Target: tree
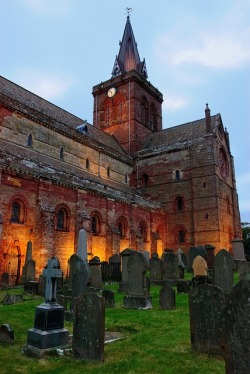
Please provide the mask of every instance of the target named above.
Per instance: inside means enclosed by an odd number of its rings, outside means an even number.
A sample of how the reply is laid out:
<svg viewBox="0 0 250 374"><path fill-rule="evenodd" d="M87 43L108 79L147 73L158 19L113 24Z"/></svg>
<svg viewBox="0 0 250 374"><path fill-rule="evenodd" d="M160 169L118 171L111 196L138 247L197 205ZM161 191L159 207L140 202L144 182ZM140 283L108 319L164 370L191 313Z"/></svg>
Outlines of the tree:
<svg viewBox="0 0 250 374"><path fill-rule="evenodd" d="M246 222L242 222L244 223L241 223L242 230L242 234L244 247L246 258L249 262L250 260L250 223Z"/></svg>

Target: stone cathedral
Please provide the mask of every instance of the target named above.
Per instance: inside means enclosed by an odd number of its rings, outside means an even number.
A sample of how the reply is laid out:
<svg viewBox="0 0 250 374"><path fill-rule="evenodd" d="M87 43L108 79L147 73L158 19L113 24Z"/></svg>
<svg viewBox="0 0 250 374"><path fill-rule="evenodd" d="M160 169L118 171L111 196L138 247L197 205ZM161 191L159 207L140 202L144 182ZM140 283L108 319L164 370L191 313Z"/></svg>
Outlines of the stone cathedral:
<svg viewBox="0 0 250 374"><path fill-rule="evenodd" d="M141 251L156 252L161 255L165 248L188 250L192 246L210 244L218 250L225 248L232 251L232 238L241 237L240 219L233 160L230 150L229 134L223 125L221 114L211 115L207 104L200 119L163 130L161 105L163 101L162 93L148 81L145 59L141 61L130 20L128 15L118 53L115 59L111 78L93 86L93 125L73 115L6 79L0 76L0 275L6 271L18 281L25 258L27 242L32 242L37 275L41 273L48 259L55 254L60 260L62 269L66 274L68 259L76 250L79 229L87 229L89 259L98 255L103 262L128 247Z"/></svg>

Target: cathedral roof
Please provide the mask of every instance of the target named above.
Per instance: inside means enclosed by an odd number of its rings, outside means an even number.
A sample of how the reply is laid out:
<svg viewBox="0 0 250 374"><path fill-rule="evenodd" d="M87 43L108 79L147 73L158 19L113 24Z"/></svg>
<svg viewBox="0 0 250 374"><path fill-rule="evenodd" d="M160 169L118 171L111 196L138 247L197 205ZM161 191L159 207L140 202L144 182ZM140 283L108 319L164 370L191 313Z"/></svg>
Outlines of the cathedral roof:
<svg viewBox="0 0 250 374"><path fill-rule="evenodd" d="M68 136L81 138L85 138L85 142L90 143L94 146L106 148L104 150L117 154L117 156L125 155L125 153L115 138L104 132L103 132L89 124L82 119L66 111L42 98L14 83L0 76L0 102L11 108L13 110L20 112L34 120L53 127L57 131L65 133ZM85 129L85 131L80 131L81 127Z"/></svg>
<svg viewBox="0 0 250 374"><path fill-rule="evenodd" d="M142 148L138 153L139 156L161 152L170 151L183 148L188 147L194 142L199 139L207 135L206 126L206 119L202 117L202 119L179 125L168 128L161 131L155 132L150 134L144 144ZM220 114L216 114L218 115L211 116L211 125L212 133L216 132L220 118Z"/></svg>
<svg viewBox="0 0 250 374"><path fill-rule="evenodd" d="M128 71L132 70L136 70L146 78L147 78L147 72L146 67L145 60L141 61L139 54L132 27L130 21L130 17L128 16L124 31L122 40L120 43L120 48L119 53L116 57L112 73L112 77L120 75Z"/></svg>

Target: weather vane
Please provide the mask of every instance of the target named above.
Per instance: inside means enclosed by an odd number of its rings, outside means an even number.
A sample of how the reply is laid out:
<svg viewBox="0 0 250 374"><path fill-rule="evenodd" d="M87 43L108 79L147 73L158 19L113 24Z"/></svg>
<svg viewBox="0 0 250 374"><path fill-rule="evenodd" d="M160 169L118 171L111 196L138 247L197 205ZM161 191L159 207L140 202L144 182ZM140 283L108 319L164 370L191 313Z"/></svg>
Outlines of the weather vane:
<svg viewBox="0 0 250 374"><path fill-rule="evenodd" d="M130 7L131 8L127 7L126 9L126 13L124 13L128 15L129 18L131 11L132 13L132 8Z"/></svg>

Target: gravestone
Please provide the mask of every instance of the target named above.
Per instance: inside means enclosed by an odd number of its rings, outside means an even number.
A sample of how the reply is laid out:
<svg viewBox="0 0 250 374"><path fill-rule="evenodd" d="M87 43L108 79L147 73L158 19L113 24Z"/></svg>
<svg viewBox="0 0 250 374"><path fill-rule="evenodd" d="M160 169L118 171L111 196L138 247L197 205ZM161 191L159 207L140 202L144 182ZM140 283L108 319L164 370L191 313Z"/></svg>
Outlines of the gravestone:
<svg viewBox="0 0 250 374"><path fill-rule="evenodd" d="M83 229L82 229L79 231L78 238L77 253L80 258L84 261L87 262L87 258L88 254L87 249L87 234L85 230Z"/></svg>
<svg viewBox="0 0 250 374"><path fill-rule="evenodd" d="M105 288L102 292L102 296L104 297L105 301L105 308L113 308L115 307L115 303L114 292L110 290L105 290Z"/></svg>
<svg viewBox="0 0 250 374"><path fill-rule="evenodd" d="M244 243L243 245L244 241L240 238L237 238L232 240L233 252L233 257L235 261L240 261L245 260Z"/></svg>
<svg viewBox="0 0 250 374"><path fill-rule="evenodd" d="M57 284L57 279L62 277L62 273L58 259L56 257L52 257L43 271L43 275L46 279L45 298L45 302L37 307L36 307L34 327L28 330L27 345L25 352L28 355L34 355L41 357L47 352L59 348L66 347L68 343L69 331L64 328L64 308L56 302Z"/></svg>
<svg viewBox="0 0 250 374"><path fill-rule="evenodd" d="M89 261L89 265L91 276L91 281L90 286L93 288L97 289L101 289L102 287L102 280L101 265L99 257L95 256Z"/></svg>
<svg viewBox="0 0 250 374"><path fill-rule="evenodd" d="M102 281L102 282L106 282L111 281L110 276L110 272L109 263L106 261L102 261L101 264Z"/></svg>
<svg viewBox="0 0 250 374"><path fill-rule="evenodd" d="M212 268L213 266L214 257L214 253L215 247L209 244L207 244L206 243L205 248L207 252L207 256L206 260L207 262L208 268Z"/></svg>
<svg viewBox="0 0 250 374"><path fill-rule="evenodd" d="M74 303L74 316L75 314L73 329L73 348L74 356L77 358L89 361L103 361L104 357L104 348L105 326L105 302L104 298L94 293L89 293L84 295L82 294L75 298Z"/></svg>
<svg viewBox="0 0 250 374"><path fill-rule="evenodd" d="M32 242L30 241L28 241L26 249L25 263L22 270L22 275L21 275L19 283L22 284L23 284L27 281L27 277L28 263L31 259L32 261ZM35 278L35 273L33 279L29 279L31 280L34 280Z"/></svg>
<svg viewBox="0 0 250 374"><path fill-rule="evenodd" d="M192 272L193 270L192 265L195 258L196 257L199 255L203 257L206 261L207 256L207 252L204 246L199 245L198 247L190 247L189 252L188 250L187 261L187 271Z"/></svg>
<svg viewBox="0 0 250 374"><path fill-rule="evenodd" d="M153 252L151 255L151 259L154 258L159 258L159 256L157 252Z"/></svg>
<svg viewBox="0 0 250 374"><path fill-rule="evenodd" d="M226 294L230 293L233 287L234 283L234 263L233 259L231 255L227 250L223 249L216 254L216 255L214 259L214 284L222 289Z"/></svg>
<svg viewBox="0 0 250 374"><path fill-rule="evenodd" d="M146 260L148 265L149 265L150 252L146 251L142 251L142 253L144 256Z"/></svg>
<svg viewBox="0 0 250 374"><path fill-rule="evenodd" d="M190 290L189 297L189 306L190 324L191 346L194 351L209 353L220 353L219 332L220 334L220 320L222 308L224 305L226 296L220 288L211 284L202 284Z"/></svg>
<svg viewBox="0 0 250 374"><path fill-rule="evenodd" d="M152 308L152 301L150 296L148 296L147 286L146 279L146 272L148 268L146 259L142 253L135 251L129 256L129 260L127 265L128 275L128 285L127 296L124 297L124 308L141 309L147 309Z"/></svg>
<svg viewBox="0 0 250 374"><path fill-rule="evenodd" d="M178 279L180 278L179 273L179 267L178 258L174 253L170 252L164 252L162 256L162 264L163 280L174 279Z"/></svg>
<svg viewBox="0 0 250 374"><path fill-rule="evenodd" d="M23 302L23 295L14 295L6 294L4 298L3 303L5 305L10 305Z"/></svg>
<svg viewBox="0 0 250 374"><path fill-rule="evenodd" d="M10 325L8 324L2 324L0 327L0 343L9 344L13 344L14 342L14 332Z"/></svg>
<svg viewBox="0 0 250 374"><path fill-rule="evenodd" d="M180 247L177 251L178 264L179 270L179 278L184 279L184 273L186 266L186 256Z"/></svg>
<svg viewBox="0 0 250 374"><path fill-rule="evenodd" d="M178 281L176 286L177 288L177 292L180 293L189 293L190 289L190 281L181 280L179 281Z"/></svg>
<svg viewBox="0 0 250 374"><path fill-rule="evenodd" d="M128 287L128 281L129 277L128 275L128 271L127 267L130 255L134 252L134 250L129 248L127 248L120 253L121 259L121 270L122 268L121 277L121 282L119 283L119 287L118 292L126 292Z"/></svg>
<svg viewBox="0 0 250 374"><path fill-rule="evenodd" d="M161 288L159 295L159 304L161 309L167 310L171 310L176 308L176 302L175 291L170 285L166 284Z"/></svg>
<svg viewBox="0 0 250 374"><path fill-rule="evenodd" d="M110 281L113 282L120 282L121 280L121 257L117 254L115 254L109 258L109 273Z"/></svg>
<svg viewBox="0 0 250 374"><path fill-rule="evenodd" d="M30 259L27 263L27 281L34 281L35 279L35 264L36 264L34 260L32 259Z"/></svg>
<svg viewBox="0 0 250 374"><path fill-rule="evenodd" d="M1 281L1 289L4 290L8 290L9 284L9 273L6 272L2 274Z"/></svg>
<svg viewBox="0 0 250 374"><path fill-rule="evenodd" d="M250 280L250 262L249 262L245 260L246 261L240 261L238 264L238 270L239 278L241 279L245 279Z"/></svg>
<svg viewBox="0 0 250 374"><path fill-rule="evenodd" d="M225 307L222 311L220 329L221 327L220 338L220 343L226 366L226 374L246 374L250 372L250 318L249 320L250 312L250 280L240 280L235 286L227 298Z"/></svg>
<svg viewBox="0 0 250 374"><path fill-rule="evenodd" d="M207 276L208 272L207 269L207 265L206 261L202 256L198 255L199 256L196 256L193 262L193 266L192 264L193 269L194 277L197 276Z"/></svg>
<svg viewBox="0 0 250 374"><path fill-rule="evenodd" d="M160 258L156 257L152 257L149 261L150 280L150 281L154 283L161 282L162 280L162 261Z"/></svg>
<svg viewBox="0 0 250 374"><path fill-rule="evenodd" d="M91 277L91 273L90 271L89 264L85 261L80 258L78 254L73 254L70 258L69 262L70 270L70 286L65 291L65 295L69 300L69 295L71 291L71 312L73 312L73 306L75 297L77 297L81 294L87 293L86 292L87 286L89 285ZM67 317L69 313L67 313Z"/></svg>

